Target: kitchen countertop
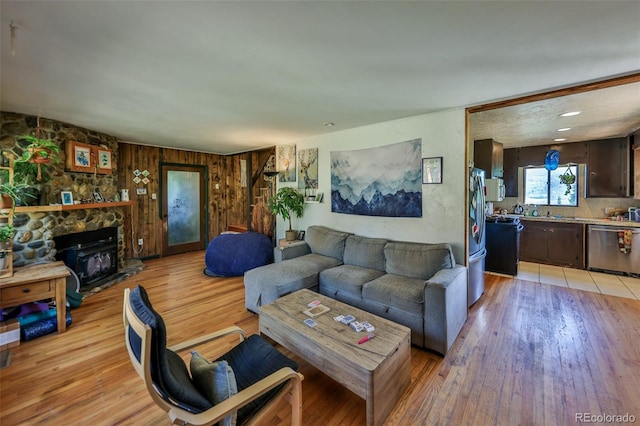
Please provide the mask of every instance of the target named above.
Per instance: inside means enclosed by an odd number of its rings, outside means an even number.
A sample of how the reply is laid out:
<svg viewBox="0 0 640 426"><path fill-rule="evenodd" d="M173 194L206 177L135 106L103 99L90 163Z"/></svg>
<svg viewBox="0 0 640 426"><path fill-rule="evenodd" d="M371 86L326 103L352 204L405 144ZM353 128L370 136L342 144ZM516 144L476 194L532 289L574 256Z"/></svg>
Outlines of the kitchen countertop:
<svg viewBox="0 0 640 426"><path fill-rule="evenodd" d="M559 218L552 216L549 217L545 216L532 217L534 216L520 216L520 221L537 221L546 222L567 223L582 224L595 225L614 226L626 228L640 228L640 222L630 221L627 220L623 221L619 221L606 218L564 217Z"/></svg>

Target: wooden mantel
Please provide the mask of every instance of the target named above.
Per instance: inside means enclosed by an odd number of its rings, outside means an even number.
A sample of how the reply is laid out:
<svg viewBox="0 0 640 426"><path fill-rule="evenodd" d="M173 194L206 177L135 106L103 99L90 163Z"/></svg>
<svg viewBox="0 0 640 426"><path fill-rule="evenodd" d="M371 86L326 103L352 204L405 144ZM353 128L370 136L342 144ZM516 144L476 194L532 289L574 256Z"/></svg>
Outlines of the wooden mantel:
<svg viewBox="0 0 640 426"><path fill-rule="evenodd" d="M88 203L84 203L71 205L62 205L30 206L18 206L15 208L15 212L34 212L57 211L62 211L86 209L101 208L110 208L115 207L130 206L135 204L135 201L120 201L118 202Z"/></svg>

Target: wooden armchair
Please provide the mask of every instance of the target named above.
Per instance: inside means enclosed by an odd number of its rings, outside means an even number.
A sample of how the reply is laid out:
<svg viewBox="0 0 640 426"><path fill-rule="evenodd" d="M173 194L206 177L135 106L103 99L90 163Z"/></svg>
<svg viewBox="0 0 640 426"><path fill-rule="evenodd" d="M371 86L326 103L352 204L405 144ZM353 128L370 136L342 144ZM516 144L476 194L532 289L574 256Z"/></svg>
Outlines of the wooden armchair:
<svg viewBox="0 0 640 426"><path fill-rule="evenodd" d="M282 354L258 335L246 337L243 330L234 326L167 348L166 343L166 330L163 320L152 307L144 288L138 285L134 290L125 289L123 313L126 346L132 363L136 371L142 378L151 397L157 405L167 412L173 424L212 425L237 413L237 425L257 424L285 397L292 406L292 425L301 425L301 383L303 376L296 372L297 364ZM237 393L216 404L212 403L191 376L182 358L176 353L230 334L238 334L241 342L215 361L226 361L233 371L237 387Z"/></svg>

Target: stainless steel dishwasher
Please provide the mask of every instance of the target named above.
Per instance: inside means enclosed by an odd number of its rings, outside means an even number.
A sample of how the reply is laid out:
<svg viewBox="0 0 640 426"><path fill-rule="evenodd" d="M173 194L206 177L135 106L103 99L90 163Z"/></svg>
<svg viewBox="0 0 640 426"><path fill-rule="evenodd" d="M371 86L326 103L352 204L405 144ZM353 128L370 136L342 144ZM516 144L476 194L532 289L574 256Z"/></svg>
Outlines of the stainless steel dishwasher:
<svg viewBox="0 0 640 426"><path fill-rule="evenodd" d="M587 263L588 269L594 269L616 271L628 273L640 274L640 228L617 226L610 226L588 225L588 252ZM619 232L631 229L632 233L631 251L627 253L620 252L619 241Z"/></svg>

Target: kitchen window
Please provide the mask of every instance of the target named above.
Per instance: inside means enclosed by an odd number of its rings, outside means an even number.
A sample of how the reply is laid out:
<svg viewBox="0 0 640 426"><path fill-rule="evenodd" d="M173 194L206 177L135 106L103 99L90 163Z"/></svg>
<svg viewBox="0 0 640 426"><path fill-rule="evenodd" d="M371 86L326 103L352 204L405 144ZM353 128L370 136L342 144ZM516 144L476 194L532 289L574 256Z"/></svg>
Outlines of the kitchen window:
<svg viewBox="0 0 640 426"><path fill-rule="evenodd" d="M578 206L578 186L579 182L577 165L571 165L569 166L559 166L556 170L550 171L543 167L529 167L524 169L524 203L529 204L542 206L546 205L551 206ZM570 184L563 183L560 177L564 175L569 176L573 175L575 179L574 183Z"/></svg>

